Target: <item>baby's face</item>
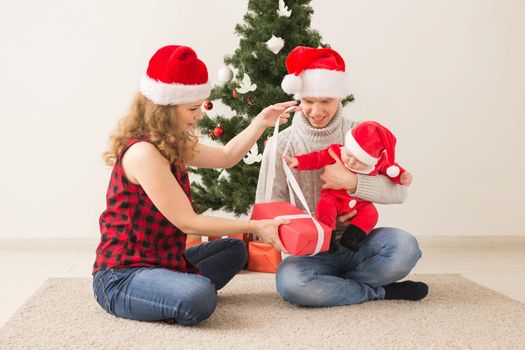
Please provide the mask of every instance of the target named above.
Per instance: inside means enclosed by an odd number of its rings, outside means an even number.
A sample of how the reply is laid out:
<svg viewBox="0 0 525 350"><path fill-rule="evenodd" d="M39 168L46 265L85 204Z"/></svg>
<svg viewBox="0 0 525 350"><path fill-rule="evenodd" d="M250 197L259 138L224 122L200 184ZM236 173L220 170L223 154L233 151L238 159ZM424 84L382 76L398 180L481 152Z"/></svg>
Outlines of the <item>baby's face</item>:
<svg viewBox="0 0 525 350"><path fill-rule="evenodd" d="M343 162L348 168L358 170L366 170L368 167L368 165L360 161L349 151L344 147L341 147L341 158Z"/></svg>

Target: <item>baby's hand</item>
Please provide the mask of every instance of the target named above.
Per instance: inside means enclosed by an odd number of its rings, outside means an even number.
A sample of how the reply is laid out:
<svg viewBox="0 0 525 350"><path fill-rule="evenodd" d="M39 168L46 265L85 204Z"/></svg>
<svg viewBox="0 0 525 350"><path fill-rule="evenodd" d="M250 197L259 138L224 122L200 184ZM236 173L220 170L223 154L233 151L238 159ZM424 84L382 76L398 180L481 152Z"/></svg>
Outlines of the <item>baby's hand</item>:
<svg viewBox="0 0 525 350"><path fill-rule="evenodd" d="M412 182L413 179L412 174L407 171L405 171L400 177L400 184L405 186L409 186Z"/></svg>
<svg viewBox="0 0 525 350"><path fill-rule="evenodd" d="M297 158L293 157L284 156L282 157L291 168L297 168L298 164L298 162Z"/></svg>

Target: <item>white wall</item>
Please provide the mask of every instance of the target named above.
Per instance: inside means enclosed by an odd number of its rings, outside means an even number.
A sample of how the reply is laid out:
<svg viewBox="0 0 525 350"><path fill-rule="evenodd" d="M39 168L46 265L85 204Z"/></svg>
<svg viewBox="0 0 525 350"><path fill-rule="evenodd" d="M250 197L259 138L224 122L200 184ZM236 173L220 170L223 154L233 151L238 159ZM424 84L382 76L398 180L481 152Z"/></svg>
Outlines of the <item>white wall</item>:
<svg viewBox="0 0 525 350"><path fill-rule="evenodd" d="M521 133L525 126L525 23L519 18L525 11L525 3L517 0L457 1L314 1L313 27L346 58L356 102L346 109L355 119L376 119L388 125L398 136L398 160L416 176L407 204L399 206L381 206L381 224L403 227L418 235L445 234L460 235L525 234L520 215L525 207L525 193L522 177L525 170L521 149L525 146ZM246 2L240 0L220 1L101 1L78 2L54 0L44 2L34 1L1 1L0 24L0 91L2 136L0 142L2 200L0 204L0 237L88 236L98 234L98 216L103 208L109 171L100 159L110 132L126 109L153 50L167 43L187 44L193 47L207 64L213 81L225 55L233 51L239 42L232 30L246 12Z"/></svg>

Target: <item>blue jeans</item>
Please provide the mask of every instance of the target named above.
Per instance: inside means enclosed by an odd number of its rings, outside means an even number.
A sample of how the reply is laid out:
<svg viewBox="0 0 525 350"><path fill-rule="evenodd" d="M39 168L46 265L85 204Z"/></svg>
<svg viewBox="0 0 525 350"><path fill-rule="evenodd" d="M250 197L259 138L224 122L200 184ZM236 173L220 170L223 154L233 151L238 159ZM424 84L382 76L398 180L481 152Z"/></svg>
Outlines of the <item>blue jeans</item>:
<svg viewBox="0 0 525 350"><path fill-rule="evenodd" d="M355 304L367 301L384 299L385 293L383 286L394 282L408 275L422 255L417 240L407 232L394 228L375 228L360 245L360 249L356 252L349 250L334 241L334 251L330 253L326 252L313 256L290 256L283 260L276 273L276 285L281 298L292 304L317 307Z"/></svg>
<svg viewBox="0 0 525 350"><path fill-rule="evenodd" d="M96 272L93 279L93 289L98 303L109 313L124 318L145 321L156 321L163 320L184 325L194 325L210 317L215 309L217 301L217 295L216 291L225 286L244 266L247 260L247 253L245 243L237 239L220 239L187 249L185 253L188 260L200 269L202 275L198 275L173 271L167 269L151 267L140 267L120 269L106 269Z"/></svg>

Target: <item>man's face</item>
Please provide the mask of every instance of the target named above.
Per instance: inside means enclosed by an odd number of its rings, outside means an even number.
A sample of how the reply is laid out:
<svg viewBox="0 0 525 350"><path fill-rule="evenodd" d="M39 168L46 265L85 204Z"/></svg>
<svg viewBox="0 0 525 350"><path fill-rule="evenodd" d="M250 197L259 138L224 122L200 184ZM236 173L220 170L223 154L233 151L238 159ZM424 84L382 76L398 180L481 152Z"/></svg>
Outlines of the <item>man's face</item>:
<svg viewBox="0 0 525 350"><path fill-rule="evenodd" d="M338 107L341 100L333 98L321 98L317 97L313 98L306 97L301 99L301 104L302 110L311 125L316 128L323 128L327 126L334 117Z"/></svg>

